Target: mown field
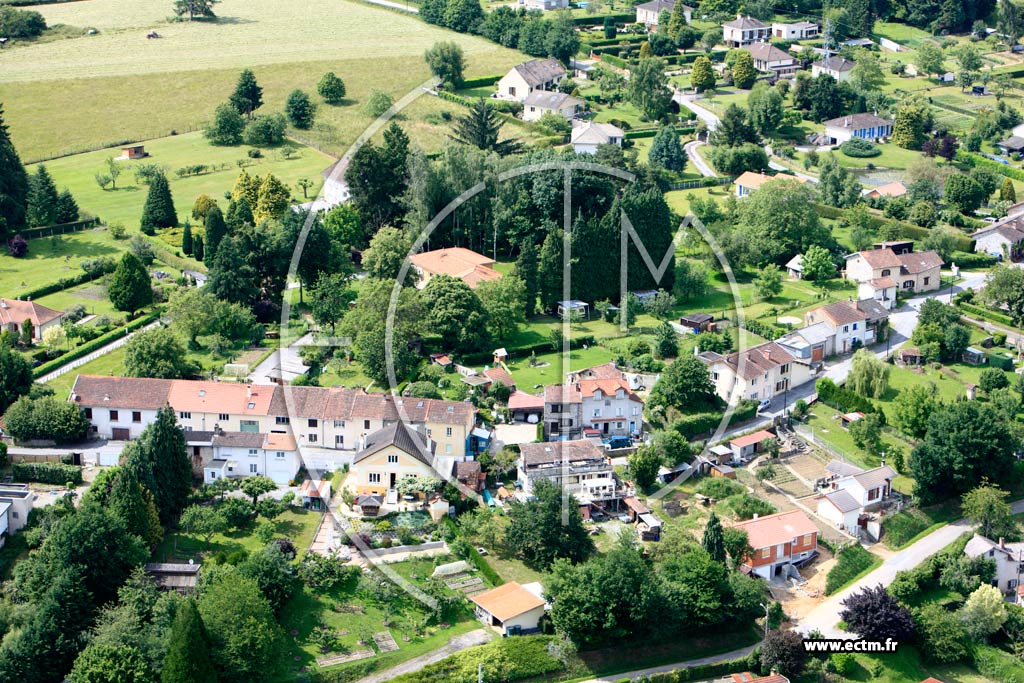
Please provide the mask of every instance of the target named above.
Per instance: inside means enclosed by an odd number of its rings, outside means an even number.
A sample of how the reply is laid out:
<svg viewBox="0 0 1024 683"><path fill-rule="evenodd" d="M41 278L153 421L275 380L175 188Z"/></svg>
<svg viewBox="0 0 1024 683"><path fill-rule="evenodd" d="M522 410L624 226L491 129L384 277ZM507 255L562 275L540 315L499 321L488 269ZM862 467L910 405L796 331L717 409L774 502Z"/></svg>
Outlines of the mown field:
<svg viewBox="0 0 1024 683"><path fill-rule="evenodd" d="M72 3L39 7L50 22L100 28L97 34L3 51L0 97L13 138L24 159L30 161L116 144L125 140L144 140L201 128L217 105L227 99L241 68L252 67L264 91L264 112L280 111L288 94L297 87L313 93L321 74L332 69L345 80L349 97L342 106L321 105L315 127L302 135L339 156L371 122L361 105L374 89L386 91L397 100L430 77L421 55L437 40L455 40L466 53L468 77L498 74L524 59L522 54L480 39L428 25L413 17L343 0L292 0L285 11L275 0L228 0L216 6L221 19L215 23L165 23L170 6L150 0L84 0ZM164 38L149 41L144 36L149 29L156 29Z"/></svg>

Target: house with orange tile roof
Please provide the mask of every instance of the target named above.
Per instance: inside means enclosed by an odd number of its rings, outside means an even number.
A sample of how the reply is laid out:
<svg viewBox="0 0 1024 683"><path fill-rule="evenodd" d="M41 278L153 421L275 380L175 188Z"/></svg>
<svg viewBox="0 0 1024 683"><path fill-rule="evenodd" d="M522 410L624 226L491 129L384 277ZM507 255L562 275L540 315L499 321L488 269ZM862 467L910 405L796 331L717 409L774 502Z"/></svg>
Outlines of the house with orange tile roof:
<svg viewBox="0 0 1024 683"><path fill-rule="evenodd" d="M546 610L546 603L543 597L543 588L539 582L522 585L513 581L476 595L470 598L475 605L475 616L484 624L495 629L503 636L523 635L538 632L540 620Z"/></svg>
<svg viewBox="0 0 1024 683"><path fill-rule="evenodd" d="M937 290L940 286L940 276L943 260L934 250L915 252L905 248L877 244L877 248L856 252L845 257L845 278L858 283L858 297L863 298L872 298L883 301L890 310L895 300L885 298L884 293L894 291L909 293L919 293Z"/></svg>
<svg viewBox="0 0 1024 683"><path fill-rule="evenodd" d="M34 302L15 299L0 299L0 328L13 334L20 334L26 320L31 321L33 330L33 342L42 342L44 332L52 327L60 326L64 313L46 307Z"/></svg>
<svg viewBox="0 0 1024 683"><path fill-rule="evenodd" d="M817 552L818 527L814 523L802 510L796 510L759 517L737 524L735 528L746 532L752 553L741 565L744 570L763 578L786 577L790 566L801 564L813 558Z"/></svg>
<svg viewBox="0 0 1024 683"><path fill-rule="evenodd" d="M419 276L417 287L423 289L432 277L443 274L460 279L473 289L482 282L500 279L502 274L492 268L496 261L483 255L462 247L452 247L422 252L411 257L411 264Z"/></svg>
<svg viewBox="0 0 1024 683"><path fill-rule="evenodd" d="M772 673L767 676L755 676L750 672L738 673L730 674L733 683L790 683L788 678L778 673Z"/></svg>
<svg viewBox="0 0 1024 683"><path fill-rule="evenodd" d="M144 428L155 420L157 411L167 404L174 409L179 423L186 431L209 432L215 431L289 435L295 439L309 469L332 470L350 462L368 434L400 421L421 430L435 442L439 453L457 460L473 453L477 443L472 434L476 421L475 409L471 403L402 397L339 387L284 387L273 385L249 385L242 383L152 379L79 375L69 398L80 406L98 436L118 440L137 438Z"/></svg>
<svg viewBox="0 0 1024 683"><path fill-rule="evenodd" d="M739 352L732 353L724 356L713 352L702 352L697 356L708 365L711 378L718 396L727 401L733 399L769 400L784 393L789 388L801 385L812 378L810 365L801 362L781 345L775 342L766 342Z"/></svg>
<svg viewBox="0 0 1024 683"><path fill-rule="evenodd" d="M870 298L859 301L836 301L811 310L805 313L805 322L807 326L823 323L829 327L833 337L828 345L829 352L841 354L850 353L861 346L873 344L882 337L882 330L888 320L888 311L879 301Z"/></svg>
<svg viewBox="0 0 1024 683"><path fill-rule="evenodd" d="M776 176L772 176L756 172L746 171L735 179L734 183L736 187L735 193L737 197L743 197L748 196L754 191L758 189L765 183L772 180L792 180L802 183L806 183L807 179L788 174L780 174Z"/></svg>
<svg viewBox="0 0 1024 683"><path fill-rule="evenodd" d="M550 440L564 437L579 438L586 429L595 430L602 436L624 436L639 433L643 428L643 412L644 402L630 388L629 383L623 376L604 379L583 379L573 382L545 387L545 402L544 417L545 437Z"/></svg>

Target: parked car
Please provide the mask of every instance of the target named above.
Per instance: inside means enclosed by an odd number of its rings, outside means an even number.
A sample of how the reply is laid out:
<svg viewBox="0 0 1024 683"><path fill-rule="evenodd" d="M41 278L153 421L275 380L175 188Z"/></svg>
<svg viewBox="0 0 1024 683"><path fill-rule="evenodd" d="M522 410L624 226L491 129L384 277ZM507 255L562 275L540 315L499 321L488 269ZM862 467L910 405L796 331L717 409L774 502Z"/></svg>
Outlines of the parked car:
<svg viewBox="0 0 1024 683"><path fill-rule="evenodd" d="M613 436L604 440L603 444L606 450L610 450L630 447L632 444L632 440L627 436Z"/></svg>
<svg viewBox="0 0 1024 683"><path fill-rule="evenodd" d="M766 410L770 407L771 403L771 399L765 399L760 401L758 409L758 413Z"/></svg>

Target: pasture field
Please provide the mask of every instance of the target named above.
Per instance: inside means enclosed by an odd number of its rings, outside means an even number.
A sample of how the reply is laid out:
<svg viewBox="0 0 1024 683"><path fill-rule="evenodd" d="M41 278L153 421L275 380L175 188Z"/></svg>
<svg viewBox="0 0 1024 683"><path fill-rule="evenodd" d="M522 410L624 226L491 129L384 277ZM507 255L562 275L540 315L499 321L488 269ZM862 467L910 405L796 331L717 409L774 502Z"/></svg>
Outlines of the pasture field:
<svg viewBox="0 0 1024 683"><path fill-rule="evenodd" d="M118 144L126 140L145 140L202 128L218 104L228 99L241 68L253 68L265 94L261 113L280 112L289 93L297 87L315 95L315 85L325 71L335 71L346 83L348 98L342 106L320 105L315 126L301 135L339 157L371 121L361 106L374 89L390 93L396 100L430 78L422 53L436 41L453 39L466 53L467 77L494 75L525 59L523 55L480 39L428 25L416 18L344 0L292 0L285 11L275 0L229 0L217 5L218 23L165 23L170 6L148 0L83 0L69 4L40 6L48 21L100 28L99 34L6 50L0 56L0 97L15 144L27 162ZM155 28L164 38L147 41L145 32Z"/></svg>
<svg viewBox="0 0 1024 683"><path fill-rule="evenodd" d="M222 147L210 145L199 132L147 141L144 146L150 155L147 159L117 162L122 170L115 190L102 190L93 177L104 170L106 158L120 155L120 148L106 149L53 160L44 164L59 187L69 187L82 209L99 216L106 222L123 222L130 235L137 230L148 188L135 182L134 171L141 164L153 163L163 167L170 184L180 222L191 219L191 210L196 197L204 193L219 201L222 209L226 208L224 193L231 190L240 171L239 160L246 164L245 170L251 175L274 174L291 189L294 198L302 200L302 191L294 183L304 177L314 182L309 195L314 197L322 183L321 173L332 163L332 159L307 147L288 142L276 149L263 149L263 158L251 159L247 157L248 146ZM194 176L180 178L174 173L179 167L202 164L223 169ZM286 160L281 153L285 149L292 151L292 157Z"/></svg>

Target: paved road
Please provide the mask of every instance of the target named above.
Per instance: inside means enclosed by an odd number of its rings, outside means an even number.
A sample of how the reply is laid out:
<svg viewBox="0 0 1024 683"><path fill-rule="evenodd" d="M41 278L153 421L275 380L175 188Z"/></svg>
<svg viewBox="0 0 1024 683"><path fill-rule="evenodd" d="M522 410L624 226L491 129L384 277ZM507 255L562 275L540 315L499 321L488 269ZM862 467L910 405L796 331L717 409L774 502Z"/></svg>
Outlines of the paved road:
<svg viewBox="0 0 1024 683"><path fill-rule="evenodd" d="M125 336L106 345L87 355L73 361L37 379L36 382L41 383L45 383L57 378L83 365L108 354L126 344L128 340L140 331L150 330L159 325L159 321L155 321Z"/></svg>
<svg viewBox="0 0 1024 683"><path fill-rule="evenodd" d="M695 101L698 97L697 95L681 93L678 93L673 96L674 101L689 109L702 121L706 124L709 130L714 130L717 126L719 122L719 117L709 110L696 104Z"/></svg>
<svg viewBox="0 0 1024 683"><path fill-rule="evenodd" d="M632 680L644 676L648 676L652 674L669 672L681 669L735 659L747 656L756 647L752 645L738 650L681 662L643 669L587 680L582 683L617 683L625 679Z"/></svg>
<svg viewBox="0 0 1024 683"><path fill-rule="evenodd" d="M486 628L481 628L452 638L447 644L440 648L427 654L408 660L389 669L359 679L354 683L383 683L403 674L417 671L454 653L474 646L481 645L495 638L495 632Z"/></svg>
<svg viewBox="0 0 1024 683"><path fill-rule="evenodd" d="M798 630L805 635L816 628L828 638L855 638L853 634L836 629L843 600L863 588L879 585L888 586L893 580L897 572L913 569L926 559L954 541L963 533L971 531L971 525L965 518L945 526L924 537L885 561L878 568L838 593L826 599L800 620ZM1012 504L1013 513L1024 513L1024 501L1018 501Z"/></svg>
<svg viewBox="0 0 1024 683"><path fill-rule="evenodd" d="M718 175L703 158L697 149L704 143L697 140L693 140L684 145L684 150L689 160L693 165L703 176L713 177Z"/></svg>
<svg viewBox="0 0 1024 683"><path fill-rule="evenodd" d="M364 0L368 3L417 14L419 13L419 8L398 2L393 2L389 0Z"/></svg>

